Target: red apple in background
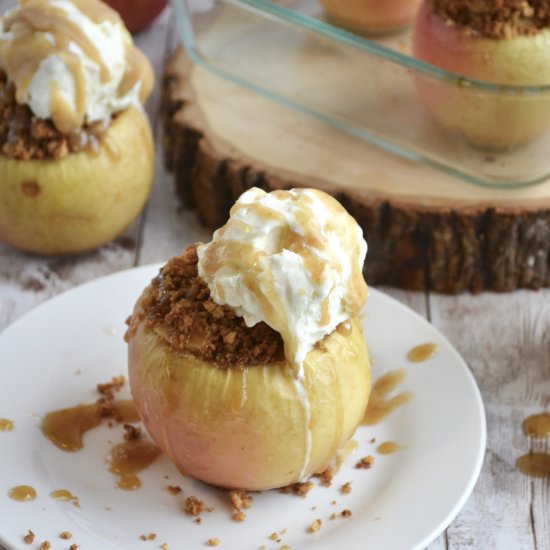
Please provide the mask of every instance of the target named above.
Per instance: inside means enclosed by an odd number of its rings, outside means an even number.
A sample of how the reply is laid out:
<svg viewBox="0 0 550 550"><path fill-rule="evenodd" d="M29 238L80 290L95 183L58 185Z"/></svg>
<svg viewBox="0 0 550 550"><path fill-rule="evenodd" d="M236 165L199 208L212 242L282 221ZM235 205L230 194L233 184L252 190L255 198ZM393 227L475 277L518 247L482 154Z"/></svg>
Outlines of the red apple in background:
<svg viewBox="0 0 550 550"><path fill-rule="evenodd" d="M105 2L117 11L121 16L129 31L133 33L142 30L152 22L163 10L167 4L167 0L105 0Z"/></svg>

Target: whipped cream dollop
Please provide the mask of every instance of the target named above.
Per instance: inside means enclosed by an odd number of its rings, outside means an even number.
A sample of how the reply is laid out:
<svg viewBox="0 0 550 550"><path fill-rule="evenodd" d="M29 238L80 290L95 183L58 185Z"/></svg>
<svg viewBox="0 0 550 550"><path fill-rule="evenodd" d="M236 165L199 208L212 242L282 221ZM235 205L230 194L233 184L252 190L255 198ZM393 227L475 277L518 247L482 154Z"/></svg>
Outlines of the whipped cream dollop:
<svg viewBox="0 0 550 550"><path fill-rule="evenodd" d="M297 189L267 193L257 188L252 188L243 194L232 208L228 222L214 233L212 242L198 246L199 274L206 283L215 302L232 307L250 327L262 320L282 335L286 358L299 369L307 354L316 343L335 330L337 326L359 312L367 297L367 287L362 274L362 270L367 248L361 229L340 203L326 193L311 189Z"/></svg>
<svg viewBox="0 0 550 550"><path fill-rule="evenodd" d="M133 44L132 39L118 14L100 0L19 0L19 5L5 13L0 22L0 67L15 86L17 103L28 105L35 115L44 119L51 119L59 130L66 133L96 122L109 122L112 115L132 105L140 107L150 93L153 83L153 71L145 56Z"/></svg>

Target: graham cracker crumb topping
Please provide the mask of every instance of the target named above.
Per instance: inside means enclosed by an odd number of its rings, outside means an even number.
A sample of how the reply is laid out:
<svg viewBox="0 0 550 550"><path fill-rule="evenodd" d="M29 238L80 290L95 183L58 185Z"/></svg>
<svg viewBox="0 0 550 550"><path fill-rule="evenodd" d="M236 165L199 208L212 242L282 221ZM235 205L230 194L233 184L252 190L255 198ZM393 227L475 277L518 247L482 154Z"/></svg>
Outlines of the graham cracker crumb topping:
<svg viewBox="0 0 550 550"><path fill-rule="evenodd" d="M151 330L164 339L171 349L181 354L189 354L222 368L233 366L242 367L284 361L283 343L280 335L263 322L259 323L252 327L247 327L243 319L237 316L231 307L218 305L211 299L209 289L203 280L198 276L196 244L187 247L183 254L168 261L146 291L146 297L141 300L142 312L136 311L130 320L127 338L131 338L136 317L145 316L147 328Z"/></svg>
<svg viewBox="0 0 550 550"><path fill-rule="evenodd" d="M541 30L550 27L550 2L546 0L428 0L433 11L445 20L449 24L456 25L469 33L493 39L507 39L519 36L527 36L535 34Z"/></svg>

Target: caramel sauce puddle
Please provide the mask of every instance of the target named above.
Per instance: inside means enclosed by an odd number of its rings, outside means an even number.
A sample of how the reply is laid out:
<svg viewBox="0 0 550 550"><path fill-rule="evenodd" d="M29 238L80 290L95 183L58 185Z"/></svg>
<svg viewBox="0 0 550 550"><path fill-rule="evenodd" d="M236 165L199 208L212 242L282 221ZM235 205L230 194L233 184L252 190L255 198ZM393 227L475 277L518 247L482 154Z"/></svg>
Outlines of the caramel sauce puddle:
<svg viewBox="0 0 550 550"><path fill-rule="evenodd" d="M150 466L161 454L160 449L155 445L147 441L139 440L134 440L126 441L117 445L112 448L108 458L109 471L115 475L117 479L117 486L122 489L127 490L135 490L141 486L141 482L139 478L136 474Z"/></svg>
<svg viewBox="0 0 550 550"><path fill-rule="evenodd" d="M516 464L519 471L526 475L533 477L540 477L545 478L550 477L550 453L531 452L518 458ZM531 438L542 438L550 436L550 414L549 412L532 415L526 418L522 425L524 433Z"/></svg>
<svg viewBox="0 0 550 550"><path fill-rule="evenodd" d="M0 431L12 431L14 428L14 423L12 420L5 418L0 418Z"/></svg>
<svg viewBox="0 0 550 550"><path fill-rule="evenodd" d="M83 437L86 432L100 425L103 418L101 411L101 407L99 403L83 404L73 407L50 412L44 417L41 428L44 435L59 448L68 452L74 452L83 448ZM139 421L139 416L132 400L119 400L113 402L113 412L112 417L119 422L131 423Z"/></svg>
<svg viewBox="0 0 550 550"><path fill-rule="evenodd" d="M387 373L381 377L374 383L364 417L361 423L363 425L373 425L377 424L387 417L392 412L399 407L409 402L413 395L409 392L402 392L390 398L387 397L399 384L406 376L405 370L395 370Z"/></svg>
<svg viewBox="0 0 550 550"><path fill-rule="evenodd" d="M21 502L27 501L31 501L35 499L37 495L36 490L32 486L24 485L14 487L8 491L8 496L12 499Z"/></svg>
<svg viewBox="0 0 550 550"><path fill-rule="evenodd" d="M381 443L376 449L379 454L383 455L387 455L392 454L396 452L402 448L395 442L391 441L387 441L382 443Z"/></svg>
<svg viewBox="0 0 550 550"><path fill-rule="evenodd" d="M425 361L429 359L435 355L440 347L435 343L424 343L413 348L408 352L407 357L408 360L416 363Z"/></svg>

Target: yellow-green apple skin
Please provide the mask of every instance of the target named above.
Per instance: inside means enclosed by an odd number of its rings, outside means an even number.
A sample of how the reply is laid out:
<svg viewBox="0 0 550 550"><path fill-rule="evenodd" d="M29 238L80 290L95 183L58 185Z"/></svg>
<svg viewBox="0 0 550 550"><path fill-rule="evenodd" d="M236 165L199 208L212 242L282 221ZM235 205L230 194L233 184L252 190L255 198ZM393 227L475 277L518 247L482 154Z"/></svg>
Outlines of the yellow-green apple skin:
<svg viewBox="0 0 550 550"><path fill-rule="evenodd" d="M98 149L73 153L59 160L20 160L0 156L0 240L22 250L47 255L75 253L96 248L116 238L142 210L150 191L153 178L153 140L146 113L131 106L118 115L102 138Z"/></svg>
<svg viewBox="0 0 550 550"><path fill-rule="evenodd" d="M304 477L324 470L353 434L364 415L370 390L370 364L360 322L356 317L350 321L351 329L348 335L336 330L308 354L303 366L309 411L310 452L307 451L306 414L291 366L286 362L244 367L217 368L190 355L177 355L157 332L145 326L145 322L138 314L139 302L129 329L129 380L133 398L145 426L151 436L182 473L221 487L260 490L284 486L299 481L301 472ZM309 455L304 469L305 458Z"/></svg>

